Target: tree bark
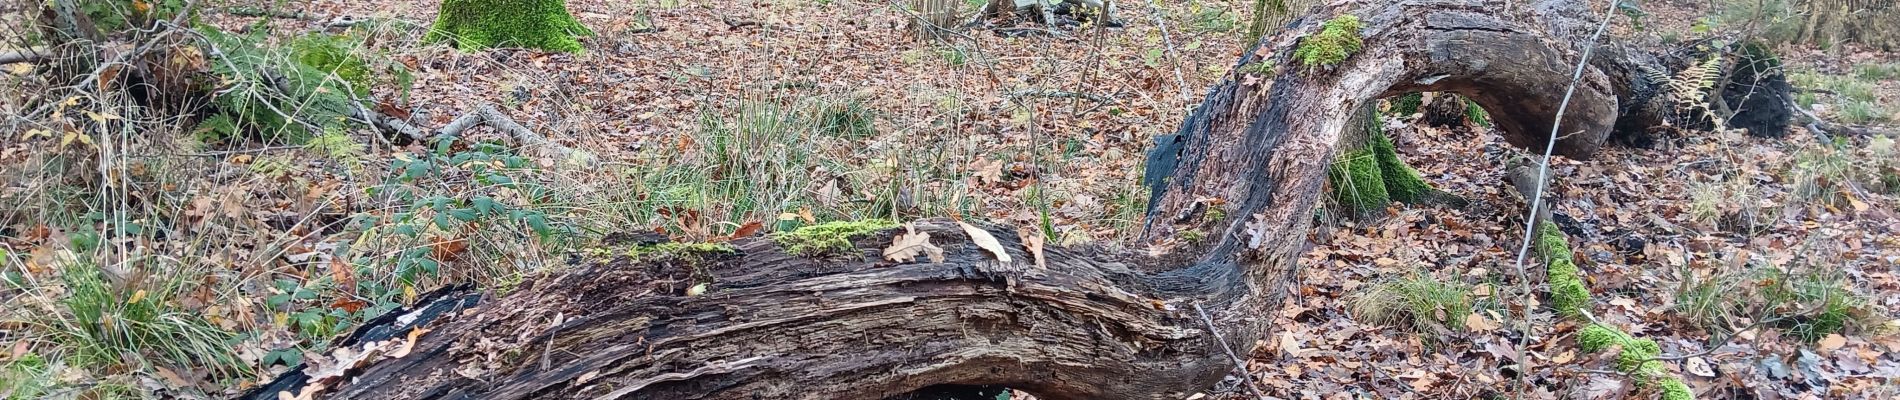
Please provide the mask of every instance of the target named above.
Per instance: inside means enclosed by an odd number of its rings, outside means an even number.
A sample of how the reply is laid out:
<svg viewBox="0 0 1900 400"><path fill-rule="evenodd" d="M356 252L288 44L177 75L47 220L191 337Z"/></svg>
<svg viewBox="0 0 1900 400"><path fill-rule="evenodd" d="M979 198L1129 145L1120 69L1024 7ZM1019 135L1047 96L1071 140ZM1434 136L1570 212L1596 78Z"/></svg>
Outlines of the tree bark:
<svg viewBox="0 0 1900 400"><path fill-rule="evenodd" d="M1234 369L1224 346L1244 356L1267 333L1301 249L1338 142L1359 109L1384 96L1413 91L1456 92L1484 105L1511 144L1540 148L1595 20L1572 1L1416 0L1397 2L1334 2L1267 37L1238 61L1240 66L1266 61L1283 67L1263 75L1236 69L1151 156L1153 198L1139 251L1049 248L1036 255L1010 229L988 227L1011 261L983 249L950 221L921 221L914 227L946 252L942 261L889 262L880 252L903 229L888 229L856 237L852 251L824 257L791 256L772 238L739 239L732 253L636 260L617 249L587 253L563 274L534 278L495 300L439 318L399 317L378 327L391 342L357 335L339 348L386 349L414 326L427 328L401 357L373 356L341 367L314 361L320 397L395 399L444 398L817 399L889 397L940 384L1005 385L1049 399L1180 399L1207 388ZM1556 153L1588 158L1618 122L1623 85L1605 75L1608 60L1586 70L1568 107ZM1312 70L1296 67L1290 53L1325 20L1349 12L1363 19L1364 48L1335 66ZM252 394L266 398L315 386L293 374ZM1206 241L1181 240L1177 232L1207 231ZM705 283L706 292L687 295L697 283Z"/></svg>

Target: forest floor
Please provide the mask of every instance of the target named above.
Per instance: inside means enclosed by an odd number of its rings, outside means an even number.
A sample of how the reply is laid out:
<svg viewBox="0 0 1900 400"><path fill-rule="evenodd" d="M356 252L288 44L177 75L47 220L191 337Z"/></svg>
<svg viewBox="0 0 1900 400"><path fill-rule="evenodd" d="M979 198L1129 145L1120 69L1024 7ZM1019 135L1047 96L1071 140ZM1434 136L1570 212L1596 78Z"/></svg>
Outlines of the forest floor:
<svg viewBox="0 0 1900 400"><path fill-rule="evenodd" d="M462 174L421 181L405 175L422 148L360 142L318 146L252 141L199 142L187 135L152 145L156 181L180 183L163 195L195 236L112 241L172 261L134 274L169 283L105 296L201 317L234 358L212 368L139 348L75 343L98 334L70 315L78 288L68 267L87 232L50 221L86 219L50 211L89 199L56 199L63 188L93 184L40 166L72 153L48 140L0 140L1 192L0 269L12 285L1 289L0 353L0 399L97 395L213 396L266 379L358 322L442 284L465 281L504 289L586 241L545 240L547 228L584 238L614 231L657 230L681 240L713 240L831 220L962 216L1040 229L1054 243L1118 245L1139 229L1148 195L1141 182L1144 156L1156 135L1170 133L1242 53L1250 1L1186 1L1160 5L1158 26L1149 6L1123 6L1123 28L1020 28L1021 38L975 28L932 42L911 37L904 2L816 1L569 0L570 11L597 33L577 55L506 49L465 52L421 41L438 1L316 1L286 3L299 18L262 18L208 8L204 21L229 31L266 31L273 44L315 32L355 35L354 54L410 72L413 84L374 86L374 102L412 112L410 122L435 128L486 103L561 144L593 155L597 164L521 151L526 166L510 166L510 179L538 182L553 193L500 190ZM1704 399L1900 398L1900 154L1893 129L1823 139L1797 126L1783 139L1758 138L1731 131L1675 132L1647 148L1607 147L1591 160L1554 160L1553 208L1598 299L1596 320L1658 341L1668 366ZM1311 235L1299 279L1263 343L1246 344L1249 374L1271 397L1300 399L1551 398L1603 399L1654 394L1576 347L1576 324L1559 321L1519 287L1527 273L1534 293L1544 293L1542 263L1516 264L1526 205L1505 181L1504 164L1525 155L1480 123L1435 128L1390 115L1387 124L1402 156L1436 186L1471 201L1463 207L1393 205L1378 219L1323 218ZM1859 49L1783 46L1791 77L1821 116L1875 127L1900 121L1900 55ZM357 228L358 216L429 219L417 202L379 199L376 189L399 183L457 198L476 192L524 212L490 225L422 223L421 241L390 243L390 229ZM1620 20L1612 41L1695 36L1703 2L1649 2L1641 31ZM1451 297L1378 304L1367 293L1409 281L1451 291ZM1363 316L1382 309L1432 315L1425 324L1376 323ZM1207 394L1213 398L1248 398L1248 390L1231 379ZM0 87L10 92L34 85L12 73ZM426 273L392 271L391 265L426 265ZM506 139L477 129L468 142ZM1511 363L1521 351L1534 361L1527 370ZM359 21L348 29L329 26L343 15Z"/></svg>

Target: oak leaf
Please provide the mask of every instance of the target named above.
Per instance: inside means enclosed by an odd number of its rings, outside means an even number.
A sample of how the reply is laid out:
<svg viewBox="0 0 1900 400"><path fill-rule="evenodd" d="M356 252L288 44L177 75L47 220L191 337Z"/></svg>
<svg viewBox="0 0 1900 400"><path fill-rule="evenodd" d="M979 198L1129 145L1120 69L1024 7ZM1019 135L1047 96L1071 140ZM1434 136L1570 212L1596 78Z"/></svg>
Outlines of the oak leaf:
<svg viewBox="0 0 1900 400"><path fill-rule="evenodd" d="M927 255L932 262L939 263L943 262L945 257L942 249L930 243L930 235L926 232L917 232L912 225L906 224L906 233L897 235L893 240L893 244L883 250L883 255L887 260L902 262L910 262L914 260L920 255Z"/></svg>

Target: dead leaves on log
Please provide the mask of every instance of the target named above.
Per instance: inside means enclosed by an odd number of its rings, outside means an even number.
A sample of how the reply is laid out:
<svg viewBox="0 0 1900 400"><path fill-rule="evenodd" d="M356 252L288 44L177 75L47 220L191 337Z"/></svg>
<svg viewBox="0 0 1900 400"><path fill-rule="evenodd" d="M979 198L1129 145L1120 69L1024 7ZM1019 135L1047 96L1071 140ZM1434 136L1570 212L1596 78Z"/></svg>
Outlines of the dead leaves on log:
<svg viewBox="0 0 1900 400"><path fill-rule="evenodd" d="M897 235L893 240L893 244L883 250L883 255L887 260L902 262L910 262L914 260L920 255L926 255L934 263L942 263L945 258L943 249L930 243L930 235L926 232L917 232L913 224L905 224L906 233Z"/></svg>
<svg viewBox="0 0 1900 400"><path fill-rule="evenodd" d="M281 391L277 393L277 398L281 400L311 399L327 387L326 383L341 379L351 372L384 359L402 358L410 354L420 337L431 330L418 327L411 329L404 339L396 339L370 342L357 346L351 346L339 348L326 355L306 355L306 364L307 384L296 393Z"/></svg>
<svg viewBox="0 0 1900 400"><path fill-rule="evenodd" d="M1006 263L1012 262L1012 259L997 239L986 231L962 221L957 221L957 223L977 246L986 250L993 254L1000 261Z"/></svg>

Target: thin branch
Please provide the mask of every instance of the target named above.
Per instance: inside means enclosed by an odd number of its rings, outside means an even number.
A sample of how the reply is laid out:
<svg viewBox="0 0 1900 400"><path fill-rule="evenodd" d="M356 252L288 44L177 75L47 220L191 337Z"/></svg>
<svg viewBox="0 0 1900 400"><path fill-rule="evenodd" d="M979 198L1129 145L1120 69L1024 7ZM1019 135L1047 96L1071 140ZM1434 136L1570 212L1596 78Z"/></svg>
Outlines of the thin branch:
<svg viewBox="0 0 1900 400"><path fill-rule="evenodd" d="M1532 293L1525 265L1532 242L1537 230L1538 217L1543 205L1543 193L1547 186L1549 163L1554 149L1560 135L1563 117L1601 36L1607 29L1621 0L1611 0L1602 20L1590 39L1575 67L1572 78L1556 111L1547 143L1537 170L1535 190L1530 199L1531 205L1526 221L1526 227L1515 264L1520 283L1521 293L1527 296ZM1527 352L1520 351L1517 362L1522 370L1519 376L1519 398L1528 387L1531 369L1528 362ZM1518 344L1518 349L1526 349L1531 335L1529 328L1529 317L1521 321L1526 325ZM1525 308L1524 315L1528 317L1530 310Z"/></svg>
<svg viewBox="0 0 1900 400"><path fill-rule="evenodd" d="M1209 332L1235 364L1238 374L1257 398L1264 399L1268 398L1264 393L1255 383L1245 363L1229 345L1199 303L1191 303Z"/></svg>

